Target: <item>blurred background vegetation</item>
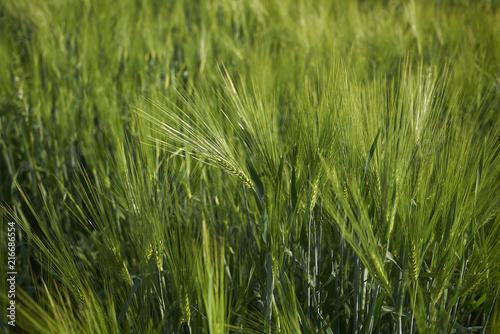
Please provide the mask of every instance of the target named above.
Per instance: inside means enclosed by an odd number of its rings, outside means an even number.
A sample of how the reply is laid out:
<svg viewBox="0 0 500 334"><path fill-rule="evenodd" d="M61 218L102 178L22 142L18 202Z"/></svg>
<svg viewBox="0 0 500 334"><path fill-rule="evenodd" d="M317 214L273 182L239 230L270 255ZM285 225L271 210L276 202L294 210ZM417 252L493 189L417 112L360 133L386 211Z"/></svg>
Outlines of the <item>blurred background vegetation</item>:
<svg viewBox="0 0 500 334"><path fill-rule="evenodd" d="M500 182L499 177L500 3L492 0L395 1L262 1L46 0L1 1L0 6L0 194L2 239L9 220L18 221L18 326L28 332L285 332L418 332L448 333L472 327L481 332L486 321L491 325L498 294L498 265L490 268L486 264L500 259L499 251L484 255L499 234ZM402 249L415 247L402 226L394 244L385 246L374 223L376 245L354 247L345 237L348 228L337 222L334 210L371 203L379 209L365 214L380 220L380 231L387 231L385 216L395 209L396 221L412 220L411 205L394 206L397 172L385 180L383 160L368 174L371 156L385 147L401 150L381 128L380 117L391 105L404 115L404 107L428 103L426 92L432 92L433 121L425 134L436 147L432 168L411 167L449 176L434 193L425 185L421 195L435 194L433 207L417 212L419 224L443 230L438 236L424 236L418 241L421 288L402 282L409 254ZM163 145L153 139L171 140L155 130L155 121L162 122L161 105L170 110L238 110L239 102L258 116L254 138L268 138L267 127L259 123L267 113L282 116L272 138L253 144L275 156L250 166L237 145L231 149L254 185L246 189L227 167L215 168L196 161L186 146ZM317 149L329 149L328 134L312 134L317 122L328 124L329 109L343 109L346 141L338 143L337 152L351 140L346 176L329 175L326 166L334 157L315 158ZM337 180L348 180L350 175L361 174L349 201L338 200ZM379 247L392 291L377 276L369 255ZM455 214L468 217L452 248L439 244L443 234L453 235ZM458 291L475 253L483 254L471 276L478 284ZM220 115L207 114L206 121L220 126L220 133L239 137ZM402 204L420 195L401 186ZM434 255L441 251L456 260L434 260ZM452 111L451 121L438 121L447 109ZM231 101L231 84L242 97ZM358 108L363 111L357 119L347 117ZM425 254L424 240L436 247ZM364 182L374 189L365 197ZM405 180L422 175L412 170ZM152 125L144 115L156 115ZM313 274L311 259L318 259Z"/></svg>

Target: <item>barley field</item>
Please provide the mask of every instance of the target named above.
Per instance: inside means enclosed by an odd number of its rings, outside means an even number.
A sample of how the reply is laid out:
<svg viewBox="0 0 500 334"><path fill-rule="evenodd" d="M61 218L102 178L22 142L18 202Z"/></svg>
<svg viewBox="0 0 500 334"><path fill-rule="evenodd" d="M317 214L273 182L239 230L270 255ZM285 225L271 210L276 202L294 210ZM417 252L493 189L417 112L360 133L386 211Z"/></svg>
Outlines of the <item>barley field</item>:
<svg viewBox="0 0 500 334"><path fill-rule="evenodd" d="M500 333L500 2L493 0L216 0L208 1L186 0L0 0L0 226L1 326L4 333L356 333L440 333Z"/></svg>

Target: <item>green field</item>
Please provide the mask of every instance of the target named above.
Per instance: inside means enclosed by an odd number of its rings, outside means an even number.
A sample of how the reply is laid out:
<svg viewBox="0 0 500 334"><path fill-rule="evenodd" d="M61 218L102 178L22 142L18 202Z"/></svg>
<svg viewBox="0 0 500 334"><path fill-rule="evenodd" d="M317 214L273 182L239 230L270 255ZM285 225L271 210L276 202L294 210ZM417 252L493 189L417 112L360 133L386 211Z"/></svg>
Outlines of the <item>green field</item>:
<svg viewBox="0 0 500 334"><path fill-rule="evenodd" d="M500 2L493 0L336 0L216 0L212 1L108 0L0 0L0 224L1 328L6 333L81 333L500 333ZM15 244L15 265L8 261L12 254L8 241ZM15 301L14 317L7 308ZM15 270L15 284L7 280Z"/></svg>

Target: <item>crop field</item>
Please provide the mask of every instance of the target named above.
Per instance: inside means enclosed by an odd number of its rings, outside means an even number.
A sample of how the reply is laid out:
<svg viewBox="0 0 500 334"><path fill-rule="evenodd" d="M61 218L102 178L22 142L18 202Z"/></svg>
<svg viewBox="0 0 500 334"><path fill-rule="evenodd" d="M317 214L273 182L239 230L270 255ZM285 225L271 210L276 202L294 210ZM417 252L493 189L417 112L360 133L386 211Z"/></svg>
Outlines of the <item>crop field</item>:
<svg viewBox="0 0 500 334"><path fill-rule="evenodd" d="M500 2L495 0L204 0L1 0L0 5L0 325L3 333L305 333L346 334L383 333L500 333Z"/></svg>

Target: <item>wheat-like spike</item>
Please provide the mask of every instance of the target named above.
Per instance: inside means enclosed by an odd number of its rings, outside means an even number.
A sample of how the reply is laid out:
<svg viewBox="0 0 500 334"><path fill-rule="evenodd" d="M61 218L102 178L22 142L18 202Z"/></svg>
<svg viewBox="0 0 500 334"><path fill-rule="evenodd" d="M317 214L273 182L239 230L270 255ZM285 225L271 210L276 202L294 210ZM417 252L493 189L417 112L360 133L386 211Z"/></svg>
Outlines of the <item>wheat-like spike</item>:
<svg viewBox="0 0 500 334"><path fill-rule="evenodd" d="M381 261L379 257L376 256L373 252L369 252L368 254L371 260L372 267L377 275L377 277L381 282L383 287L386 291L386 292L390 294L392 293L392 289Z"/></svg>
<svg viewBox="0 0 500 334"><path fill-rule="evenodd" d="M180 318L181 324L185 323L189 324L191 319L191 314L189 301L189 297L187 289L182 285L180 287L180 300L181 316L181 320Z"/></svg>
<svg viewBox="0 0 500 334"><path fill-rule="evenodd" d="M370 256L370 258L365 257L366 262L365 266L372 275L376 282L386 293L391 294L392 294L392 288L388 281L384 271L380 271L381 268L375 263L370 260L372 260L372 256Z"/></svg>
<svg viewBox="0 0 500 334"><path fill-rule="evenodd" d="M235 176L246 186L251 189L253 189L254 185L250 178L242 171L238 169L232 164L225 160L218 157L214 159L216 163L227 172Z"/></svg>
<svg viewBox="0 0 500 334"><path fill-rule="evenodd" d="M312 211L314 208L316 204L318 198L319 192L319 178L320 180L319 176L314 183L311 190L311 200L310 204L309 211Z"/></svg>
<svg viewBox="0 0 500 334"><path fill-rule="evenodd" d="M131 277L127 267L125 263L121 257L121 255L119 251L116 247L113 247L112 250L114 258L117 263L122 262L123 265L119 273L122 278L127 282L129 286L133 286L133 281Z"/></svg>
<svg viewBox="0 0 500 334"><path fill-rule="evenodd" d="M347 182L344 182L343 193L344 193L344 197L346 200L349 199L348 189L347 189L348 187Z"/></svg>
<svg viewBox="0 0 500 334"><path fill-rule="evenodd" d="M184 181L182 182L181 183L181 184L183 187L185 191L189 201L190 200L192 199L192 193L190 187L189 182Z"/></svg>
<svg viewBox="0 0 500 334"><path fill-rule="evenodd" d="M164 270L163 263L163 243L164 242L160 241L156 248L155 252L157 264L157 268L158 268L160 272Z"/></svg>
<svg viewBox="0 0 500 334"><path fill-rule="evenodd" d="M474 291L482 280L480 278L475 271L472 275L468 275L462 283L459 289L458 295L461 297L470 293Z"/></svg>
<svg viewBox="0 0 500 334"><path fill-rule="evenodd" d="M85 296L82 292L81 286L77 283L75 283L75 280L71 278L70 277L69 284L70 288L71 286L71 291L76 297L80 302L80 303L84 304L85 302Z"/></svg>
<svg viewBox="0 0 500 334"><path fill-rule="evenodd" d="M125 263L125 261L123 261L123 265L121 273L122 278L124 278L129 286L133 286L133 281L127 267Z"/></svg>
<svg viewBox="0 0 500 334"><path fill-rule="evenodd" d="M274 286L273 286L275 289L278 283L278 276L279 272L278 267L278 263L275 257L273 255L272 260L272 269L274 280Z"/></svg>
<svg viewBox="0 0 500 334"><path fill-rule="evenodd" d="M146 257L146 261L149 261L151 258L153 254L153 246L151 243L148 248L148 251Z"/></svg>
<svg viewBox="0 0 500 334"><path fill-rule="evenodd" d="M412 282L416 282L418 278L417 254L416 246L414 242L410 240L409 260L409 277Z"/></svg>
<svg viewBox="0 0 500 334"><path fill-rule="evenodd" d="M449 274L451 271L453 267L453 263L451 263L445 262L444 266L439 270L437 275L433 283L433 288L431 294L431 299L432 303L437 303L438 299L439 300L443 293L447 285L448 280L450 275Z"/></svg>

